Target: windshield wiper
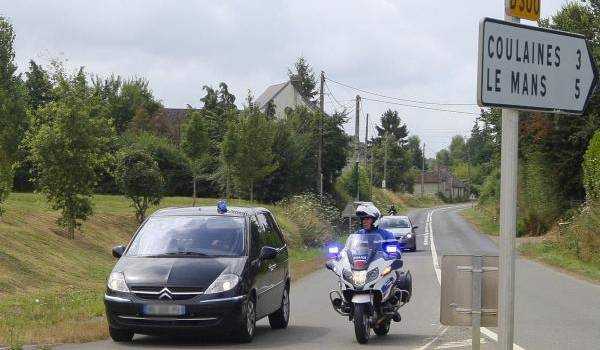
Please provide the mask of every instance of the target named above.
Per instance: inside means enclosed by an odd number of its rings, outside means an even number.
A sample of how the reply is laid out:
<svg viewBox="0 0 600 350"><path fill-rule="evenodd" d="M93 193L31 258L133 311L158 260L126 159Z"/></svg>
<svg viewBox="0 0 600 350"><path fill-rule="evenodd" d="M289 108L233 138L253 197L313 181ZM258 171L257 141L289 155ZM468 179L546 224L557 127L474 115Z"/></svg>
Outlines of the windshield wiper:
<svg viewBox="0 0 600 350"><path fill-rule="evenodd" d="M183 251L181 252L170 252L161 254L161 255L172 256L182 255L185 256L197 256L208 257L209 255L203 253L197 252L187 251Z"/></svg>

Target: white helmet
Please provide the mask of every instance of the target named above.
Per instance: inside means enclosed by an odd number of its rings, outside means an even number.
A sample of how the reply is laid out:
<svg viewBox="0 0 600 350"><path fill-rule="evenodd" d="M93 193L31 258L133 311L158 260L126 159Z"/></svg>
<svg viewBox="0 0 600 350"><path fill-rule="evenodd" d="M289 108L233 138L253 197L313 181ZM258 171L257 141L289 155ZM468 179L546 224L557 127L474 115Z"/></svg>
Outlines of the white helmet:
<svg viewBox="0 0 600 350"><path fill-rule="evenodd" d="M368 203L363 203L358 206L356 210L356 216L358 216L361 220L366 217L371 217L374 219L373 224L374 229L378 226L381 215L379 209L372 204Z"/></svg>

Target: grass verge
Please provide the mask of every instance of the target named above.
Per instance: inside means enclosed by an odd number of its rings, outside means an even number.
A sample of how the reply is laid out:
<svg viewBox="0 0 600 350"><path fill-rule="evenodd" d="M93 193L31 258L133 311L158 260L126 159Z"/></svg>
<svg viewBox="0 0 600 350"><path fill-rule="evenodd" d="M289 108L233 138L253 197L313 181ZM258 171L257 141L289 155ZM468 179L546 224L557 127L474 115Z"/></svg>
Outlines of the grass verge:
<svg viewBox="0 0 600 350"><path fill-rule="evenodd" d="M75 343L108 338L102 298L105 288L106 279L115 262L110 250L114 245L127 243L137 226L128 201L123 196L94 196L94 214L83 225L75 240L68 240L56 225L57 213L50 208L42 196L35 194L12 193L6 204L7 211L0 220L0 347L7 346L18 348L21 344ZM260 204L273 212L289 242L294 242L290 248L291 277L295 280L322 266L324 261L319 248L304 248L301 241L302 224L285 214L288 208ZM160 207L189 206L191 202L190 198L170 197L163 200ZM215 205L217 199L200 199L197 205ZM251 205L248 201L230 200L229 205ZM149 213L159 208L154 206Z"/></svg>
<svg viewBox="0 0 600 350"><path fill-rule="evenodd" d="M495 236L499 236L499 224L497 220L482 209L472 207L464 210L461 213L464 218L470 223L477 228L482 232L488 235Z"/></svg>

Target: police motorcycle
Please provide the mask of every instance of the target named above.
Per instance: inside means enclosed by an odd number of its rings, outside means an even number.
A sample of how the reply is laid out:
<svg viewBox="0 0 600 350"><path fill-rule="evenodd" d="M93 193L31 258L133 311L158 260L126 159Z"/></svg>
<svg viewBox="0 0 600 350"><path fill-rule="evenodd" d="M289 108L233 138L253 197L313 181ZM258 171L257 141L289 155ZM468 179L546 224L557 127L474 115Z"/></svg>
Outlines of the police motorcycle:
<svg viewBox="0 0 600 350"><path fill-rule="evenodd" d="M399 308L409 302L412 291L412 282L410 271L401 271L403 264L399 254L397 241L389 242L384 240L380 234L365 234L351 234L342 250L339 246L328 247L329 259L325 266L337 275L338 279L339 289L330 291L330 299L334 310L354 323L355 334L357 341L361 344L367 343L370 337L371 329L379 336L384 336L389 332L391 321L399 322L402 318L398 312Z"/></svg>

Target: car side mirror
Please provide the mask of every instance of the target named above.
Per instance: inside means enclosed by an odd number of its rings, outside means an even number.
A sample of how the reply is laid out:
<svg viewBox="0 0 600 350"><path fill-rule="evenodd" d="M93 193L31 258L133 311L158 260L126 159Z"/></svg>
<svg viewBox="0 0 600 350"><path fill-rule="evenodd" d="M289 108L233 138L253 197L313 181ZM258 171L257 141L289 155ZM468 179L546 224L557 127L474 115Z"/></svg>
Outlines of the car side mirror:
<svg viewBox="0 0 600 350"><path fill-rule="evenodd" d="M334 262L330 260L328 261L327 261L325 265L327 269L332 270L330 271L334 271Z"/></svg>
<svg viewBox="0 0 600 350"><path fill-rule="evenodd" d="M118 258L116 259L121 258L125 250L125 246L121 245L119 245L112 248L112 253L113 257Z"/></svg>
<svg viewBox="0 0 600 350"><path fill-rule="evenodd" d="M272 247L266 246L262 248L260 254L260 260L270 260L275 259L278 253L277 249L276 249Z"/></svg>
<svg viewBox="0 0 600 350"><path fill-rule="evenodd" d="M416 225L412 227L414 228L412 229L416 229L420 227Z"/></svg>
<svg viewBox="0 0 600 350"><path fill-rule="evenodd" d="M397 259L392 262L391 267L392 270L396 270L402 268L403 266L403 261L399 259Z"/></svg>

